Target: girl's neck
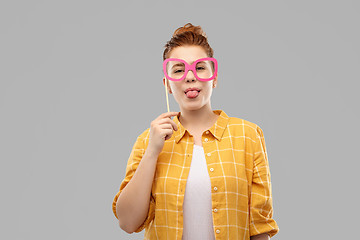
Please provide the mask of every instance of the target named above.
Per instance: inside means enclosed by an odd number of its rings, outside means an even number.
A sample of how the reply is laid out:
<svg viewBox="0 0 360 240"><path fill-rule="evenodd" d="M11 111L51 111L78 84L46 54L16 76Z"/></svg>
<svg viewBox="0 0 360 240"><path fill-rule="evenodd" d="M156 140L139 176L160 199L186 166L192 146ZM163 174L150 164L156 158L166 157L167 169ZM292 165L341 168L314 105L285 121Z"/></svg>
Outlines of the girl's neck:
<svg viewBox="0 0 360 240"><path fill-rule="evenodd" d="M181 112L179 120L183 126L187 129L192 129L196 128L200 129L204 128L208 128L212 126L216 120L218 116L212 110L210 106L205 106L197 110L186 110L182 109Z"/></svg>

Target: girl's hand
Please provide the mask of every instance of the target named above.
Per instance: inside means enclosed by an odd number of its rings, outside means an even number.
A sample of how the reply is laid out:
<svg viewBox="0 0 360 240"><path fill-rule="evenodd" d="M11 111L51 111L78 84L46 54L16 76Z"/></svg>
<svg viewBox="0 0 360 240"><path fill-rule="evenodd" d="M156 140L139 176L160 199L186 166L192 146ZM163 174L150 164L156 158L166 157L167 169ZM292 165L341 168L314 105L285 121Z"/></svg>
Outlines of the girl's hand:
<svg viewBox="0 0 360 240"><path fill-rule="evenodd" d="M170 139L172 135L174 130L177 131L178 129L176 123L170 117L175 116L179 113L177 112L167 112L160 115L155 119L151 122L150 132L149 137L148 151L149 151L157 156L159 155L163 148L165 140L166 140Z"/></svg>

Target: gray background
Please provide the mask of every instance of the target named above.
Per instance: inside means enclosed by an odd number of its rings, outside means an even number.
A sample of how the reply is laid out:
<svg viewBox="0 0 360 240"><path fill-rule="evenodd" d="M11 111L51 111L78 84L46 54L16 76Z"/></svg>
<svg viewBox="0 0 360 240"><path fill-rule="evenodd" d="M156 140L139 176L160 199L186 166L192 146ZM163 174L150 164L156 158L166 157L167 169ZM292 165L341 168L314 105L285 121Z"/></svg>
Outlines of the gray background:
<svg viewBox="0 0 360 240"><path fill-rule="evenodd" d="M219 83L212 96L212 109L222 109L230 116L242 118L257 124L263 129L269 156L273 187L274 215L281 230L273 239L346 239L358 236L359 194L358 186L359 102L358 92L360 53L359 15L360 7L359 1L221 1L73 1L0 1L0 92L1 224L0 239L141 239L144 233L128 235L119 228L111 209L112 201L124 176L126 163L136 137L149 126L153 119L167 110L161 70L163 47L175 29L189 22L204 27L219 63ZM170 108L174 111L180 110L170 94ZM139 60L146 63L143 67L138 64Z"/></svg>

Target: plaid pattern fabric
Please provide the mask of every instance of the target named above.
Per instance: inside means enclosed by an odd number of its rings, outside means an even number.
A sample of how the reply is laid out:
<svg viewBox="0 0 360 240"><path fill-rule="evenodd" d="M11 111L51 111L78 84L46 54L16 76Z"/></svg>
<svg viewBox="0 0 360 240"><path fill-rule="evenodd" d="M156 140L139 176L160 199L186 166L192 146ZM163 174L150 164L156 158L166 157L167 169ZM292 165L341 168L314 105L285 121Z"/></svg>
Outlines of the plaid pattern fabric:
<svg viewBox="0 0 360 240"><path fill-rule="evenodd" d="M219 117L215 124L202 134L202 142L211 183L214 231L216 239L248 239L252 236L262 233L268 233L271 237L279 231L277 224L273 218L272 198L269 165L263 132L261 128L254 123L239 118L229 117L223 110L213 110ZM173 119L178 127L170 139L166 141L162 151L159 155L150 198L150 204L147 218L144 222L135 232L140 232L145 228L144 239L174 239L178 240L182 239L183 223L183 213L182 209L186 184L191 162L193 150L193 138L181 124L177 115ZM113 211L116 217L116 203L120 193L131 179L138 166L147 147L149 138L149 129L147 129L136 140L128 160L125 177L120 186L120 190L116 195L113 201Z"/></svg>

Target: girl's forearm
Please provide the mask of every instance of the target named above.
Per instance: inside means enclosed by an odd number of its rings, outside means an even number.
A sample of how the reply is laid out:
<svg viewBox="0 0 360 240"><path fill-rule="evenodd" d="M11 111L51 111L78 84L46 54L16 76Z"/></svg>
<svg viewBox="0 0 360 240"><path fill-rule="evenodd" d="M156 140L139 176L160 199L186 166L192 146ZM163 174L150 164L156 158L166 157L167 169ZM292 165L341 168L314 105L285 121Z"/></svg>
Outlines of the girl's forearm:
<svg viewBox="0 0 360 240"><path fill-rule="evenodd" d="M119 196L116 206L116 210L119 221L120 226L125 232L131 233L137 229L145 219L147 215L150 200L150 196L152 184L154 177L157 160L157 156L149 152L151 151L146 151L134 175L130 181Z"/></svg>

